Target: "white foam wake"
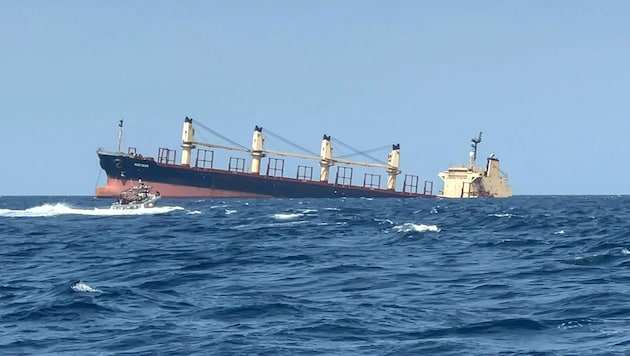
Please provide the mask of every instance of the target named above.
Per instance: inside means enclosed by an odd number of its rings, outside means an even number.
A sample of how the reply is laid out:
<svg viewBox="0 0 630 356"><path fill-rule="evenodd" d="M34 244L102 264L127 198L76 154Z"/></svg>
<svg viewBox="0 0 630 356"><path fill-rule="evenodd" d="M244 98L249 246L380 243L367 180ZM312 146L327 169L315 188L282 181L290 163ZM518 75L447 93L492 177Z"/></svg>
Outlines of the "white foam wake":
<svg viewBox="0 0 630 356"><path fill-rule="evenodd" d="M0 209L0 217L47 217L63 215L75 215L98 216L115 216L138 215L144 215L161 214L184 209L183 207L175 206L163 206L151 208L145 208L122 210L117 210L106 208L100 208L84 209L74 208L62 203L46 204L22 210Z"/></svg>
<svg viewBox="0 0 630 356"><path fill-rule="evenodd" d="M414 224L415 223L405 223L401 225L397 225L392 228L394 231L401 232L426 232L428 231L433 232L437 232L441 231L439 227L436 225Z"/></svg>

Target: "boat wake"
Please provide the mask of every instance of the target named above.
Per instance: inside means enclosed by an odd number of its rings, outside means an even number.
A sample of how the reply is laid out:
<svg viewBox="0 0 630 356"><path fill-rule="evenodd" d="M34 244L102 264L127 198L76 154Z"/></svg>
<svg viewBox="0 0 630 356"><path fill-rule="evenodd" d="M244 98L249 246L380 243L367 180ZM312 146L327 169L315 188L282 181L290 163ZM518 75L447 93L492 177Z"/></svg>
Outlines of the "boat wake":
<svg viewBox="0 0 630 356"><path fill-rule="evenodd" d="M118 210L107 208L98 208L86 209L74 208L62 203L46 204L22 210L0 209L0 217L48 217L64 215L108 216L126 216L163 214L178 210L184 210L184 207L174 206L163 206L150 208L128 209Z"/></svg>

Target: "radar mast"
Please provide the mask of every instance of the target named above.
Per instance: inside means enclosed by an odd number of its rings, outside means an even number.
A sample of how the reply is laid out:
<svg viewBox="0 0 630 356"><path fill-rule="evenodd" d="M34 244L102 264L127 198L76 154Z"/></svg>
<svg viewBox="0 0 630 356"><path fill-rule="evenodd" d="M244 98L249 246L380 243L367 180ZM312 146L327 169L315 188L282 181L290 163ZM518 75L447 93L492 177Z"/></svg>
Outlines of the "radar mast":
<svg viewBox="0 0 630 356"><path fill-rule="evenodd" d="M477 148L478 144L482 141L482 132L480 132L478 137L476 138L471 139L472 144L471 145L472 149L473 149L470 153L470 166L476 166Z"/></svg>
<svg viewBox="0 0 630 356"><path fill-rule="evenodd" d="M118 148L117 146L118 152L122 152L121 149L122 138L123 132L123 120L121 119L118 126L119 130L118 131Z"/></svg>

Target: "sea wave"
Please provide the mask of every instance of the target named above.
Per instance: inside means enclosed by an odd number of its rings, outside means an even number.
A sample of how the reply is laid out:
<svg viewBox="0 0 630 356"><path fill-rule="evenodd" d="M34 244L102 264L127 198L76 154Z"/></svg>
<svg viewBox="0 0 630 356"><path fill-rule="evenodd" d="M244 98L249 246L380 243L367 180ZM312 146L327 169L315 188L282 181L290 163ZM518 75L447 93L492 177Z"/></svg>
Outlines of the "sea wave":
<svg viewBox="0 0 630 356"><path fill-rule="evenodd" d="M429 199L166 199L162 202L184 209L164 214L87 218L79 213L96 211L93 197L60 197L57 205L48 197L2 197L0 205L0 257L2 268L0 275L0 348L4 354L72 354L81 349L97 354L375 354L522 355L627 354L626 270L630 267L630 197L514 197L510 199L433 200ZM54 218L19 219L7 215L50 215Z"/></svg>

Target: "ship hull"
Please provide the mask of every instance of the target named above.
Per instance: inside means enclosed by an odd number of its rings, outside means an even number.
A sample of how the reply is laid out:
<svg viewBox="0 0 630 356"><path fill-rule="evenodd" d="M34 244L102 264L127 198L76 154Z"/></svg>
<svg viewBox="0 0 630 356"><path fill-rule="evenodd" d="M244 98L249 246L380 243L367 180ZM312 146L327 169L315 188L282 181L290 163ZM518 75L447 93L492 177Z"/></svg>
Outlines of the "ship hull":
<svg viewBox="0 0 630 356"><path fill-rule="evenodd" d="M266 176L251 173L233 172L224 170L200 168L193 168L182 165L157 163L154 159L135 155L98 151L100 164L107 175L107 184L96 189L96 197L118 197L121 192L131 187L140 179L147 184L153 186L155 191L159 191L162 197L181 198L322 198L347 197L434 197L433 195L382 189L377 189L348 185L342 185L291 178Z"/></svg>

